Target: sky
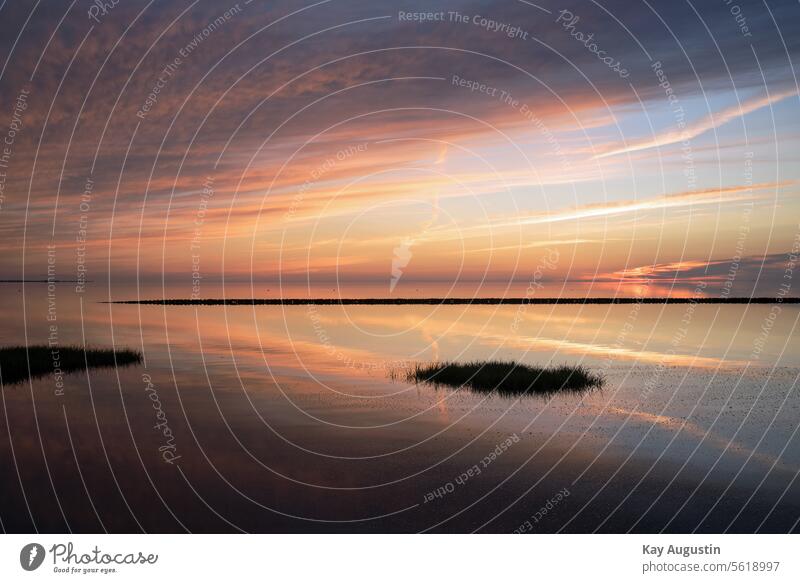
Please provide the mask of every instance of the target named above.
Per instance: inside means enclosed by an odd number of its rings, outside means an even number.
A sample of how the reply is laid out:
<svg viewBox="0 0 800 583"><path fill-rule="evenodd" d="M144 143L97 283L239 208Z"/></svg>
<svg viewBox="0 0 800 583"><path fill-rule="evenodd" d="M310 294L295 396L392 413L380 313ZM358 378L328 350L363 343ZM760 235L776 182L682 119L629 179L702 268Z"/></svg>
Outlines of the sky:
<svg viewBox="0 0 800 583"><path fill-rule="evenodd" d="M652 283L669 294L778 295L800 243L800 109L796 65L800 51L800 5L795 1L644 2L405 1L231 2L118 0L114 2L6 0L0 8L0 279L56 277L101 281L370 282L395 295L420 282L448 285L464 282L585 285L608 293L639 294Z"/></svg>

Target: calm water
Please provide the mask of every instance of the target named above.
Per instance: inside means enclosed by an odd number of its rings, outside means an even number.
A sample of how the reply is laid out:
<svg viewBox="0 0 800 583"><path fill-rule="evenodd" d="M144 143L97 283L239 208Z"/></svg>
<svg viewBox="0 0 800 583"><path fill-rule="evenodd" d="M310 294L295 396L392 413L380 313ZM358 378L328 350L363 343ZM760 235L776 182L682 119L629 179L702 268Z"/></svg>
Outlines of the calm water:
<svg viewBox="0 0 800 583"><path fill-rule="evenodd" d="M800 457L798 375L800 371L797 306L526 306L172 307L101 304L110 294L103 286L77 297L69 285L59 286L49 313L46 286L3 285L0 291L0 345L48 342L136 348L146 357L141 366L66 375L62 392L51 377L3 388L0 453L3 475L0 512L5 531L362 531L476 530L510 532L527 523L532 531L780 531L797 530ZM512 399L392 382L387 373L412 361L510 358L532 364L580 363L606 376L604 390L580 396ZM141 297L189 297L187 289L142 287ZM114 287L111 299L136 298L136 285ZM250 285L224 289L226 297L252 297ZM278 291L262 284L256 291L268 296ZM205 296L222 297L224 291L205 288ZM333 288L315 291L315 295L342 293Z"/></svg>

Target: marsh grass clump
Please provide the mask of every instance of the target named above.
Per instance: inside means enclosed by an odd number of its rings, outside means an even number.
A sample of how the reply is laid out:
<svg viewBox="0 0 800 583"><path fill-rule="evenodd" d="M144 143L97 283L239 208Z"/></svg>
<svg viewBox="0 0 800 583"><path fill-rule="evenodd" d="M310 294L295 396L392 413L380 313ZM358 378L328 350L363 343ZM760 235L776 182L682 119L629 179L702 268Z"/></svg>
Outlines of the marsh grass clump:
<svg viewBox="0 0 800 583"><path fill-rule="evenodd" d="M31 346L15 346L0 348L0 373L4 386L22 382L30 378L37 378L50 374L66 373L89 368L124 366L141 363L142 357L138 351L126 349L112 350L114 349L85 348L78 346L60 346L35 345Z"/></svg>
<svg viewBox="0 0 800 583"><path fill-rule="evenodd" d="M483 393L496 393L507 396L527 395L526 394L547 396L559 393L576 393L599 388L603 385L603 378L580 365L576 366L535 367L513 362L495 361L477 361L465 363L446 362L436 363L417 363L405 371L405 380L409 382L431 384L435 386L446 386L454 388L466 387L472 390ZM392 378L397 379L399 375L395 373Z"/></svg>

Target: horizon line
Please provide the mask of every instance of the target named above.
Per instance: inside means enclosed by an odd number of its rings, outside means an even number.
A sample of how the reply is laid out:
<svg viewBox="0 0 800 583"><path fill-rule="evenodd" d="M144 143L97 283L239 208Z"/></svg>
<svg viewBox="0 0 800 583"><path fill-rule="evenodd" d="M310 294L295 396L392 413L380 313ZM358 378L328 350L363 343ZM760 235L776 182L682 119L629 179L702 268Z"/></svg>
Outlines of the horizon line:
<svg viewBox="0 0 800 583"><path fill-rule="evenodd" d="M800 297L730 297L726 298L714 297L695 298L691 297L603 297L571 298L567 297L535 298L518 297L504 298L493 298L217 298L195 299L183 298L123 300L103 301L98 303L117 304L160 305L469 305L473 304L488 305L523 305L536 304L543 305L566 304L632 304L636 303L651 304L775 304L779 303L792 304L800 304Z"/></svg>

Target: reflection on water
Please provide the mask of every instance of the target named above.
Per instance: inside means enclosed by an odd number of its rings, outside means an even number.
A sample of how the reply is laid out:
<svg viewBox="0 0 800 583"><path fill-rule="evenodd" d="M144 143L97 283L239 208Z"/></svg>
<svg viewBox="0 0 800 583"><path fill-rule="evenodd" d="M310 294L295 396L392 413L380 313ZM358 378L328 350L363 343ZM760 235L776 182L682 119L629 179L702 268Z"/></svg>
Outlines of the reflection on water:
<svg viewBox="0 0 800 583"><path fill-rule="evenodd" d="M568 486L572 494L540 530L739 530L790 530L798 518L797 380L800 364L796 329L798 306L777 306L663 305L174 307L101 304L109 290L78 298L68 285L58 290L55 319L49 320L45 287L28 286L24 295L11 285L3 290L1 345L47 342L54 333L60 344L128 347L143 352L142 366L66 375L64 394L57 394L51 377L3 390L1 457L4 473L0 509L6 530L164 531L409 530L435 529L513 531L557 491ZM388 370L414 361L511 359L536 366L579 364L605 376L604 391L539 400L507 398L391 382ZM432 503L424 496L488 457L492 460L477 477ZM142 297L184 297L184 290L141 289ZM223 291L228 298L252 296L250 285ZM112 299L135 298L135 288L112 290ZM520 438L499 455L488 455L512 436Z"/></svg>

